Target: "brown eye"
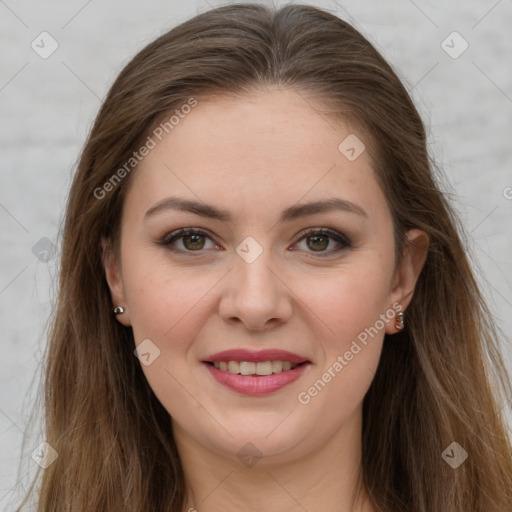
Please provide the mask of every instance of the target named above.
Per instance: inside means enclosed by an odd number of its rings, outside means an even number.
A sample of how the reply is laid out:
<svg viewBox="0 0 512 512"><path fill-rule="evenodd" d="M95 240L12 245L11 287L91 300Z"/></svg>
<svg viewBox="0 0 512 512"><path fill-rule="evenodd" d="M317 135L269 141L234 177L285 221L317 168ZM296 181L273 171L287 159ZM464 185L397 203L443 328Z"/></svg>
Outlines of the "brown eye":
<svg viewBox="0 0 512 512"><path fill-rule="evenodd" d="M190 250L201 249L204 247L204 240L200 240L202 239L200 238L204 236L200 234L192 234L190 235L186 235L181 237L183 240L183 244L186 248Z"/></svg>
<svg viewBox="0 0 512 512"><path fill-rule="evenodd" d="M200 252L205 248L206 240L211 238L207 233L199 229L189 228L182 228L165 236L159 243L167 247L171 250L178 252L186 252L190 253L195 252ZM183 248L175 247L176 243L180 241Z"/></svg>
<svg viewBox="0 0 512 512"><path fill-rule="evenodd" d="M329 237L325 235L314 235L316 236L307 237L307 240L311 243L308 243L308 247L315 251L318 250L322 251L326 249L329 245Z"/></svg>
<svg viewBox="0 0 512 512"><path fill-rule="evenodd" d="M348 248L352 247L350 240L345 236L340 233L323 228L311 228L303 233L299 241L306 240L306 252L315 253L319 256L327 256ZM213 248L220 246L215 244L209 234L200 229L194 228L182 228L167 235L158 243L165 246L170 250L183 253L201 253L209 247L205 247L207 240L213 241ZM334 248L330 250L327 249L334 241ZM176 247L176 244L181 241L182 247Z"/></svg>
<svg viewBox="0 0 512 512"><path fill-rule="evenodd" d="M340 251L344 249L352 247L350 240L345 236L340 233L323 228L321 229L311 228L303 233L301 239L298 241L306 240L307 252L311 252L318 253L319 256L327 256ZM331 250L327 250L332 240L339 246Z"/></svg>

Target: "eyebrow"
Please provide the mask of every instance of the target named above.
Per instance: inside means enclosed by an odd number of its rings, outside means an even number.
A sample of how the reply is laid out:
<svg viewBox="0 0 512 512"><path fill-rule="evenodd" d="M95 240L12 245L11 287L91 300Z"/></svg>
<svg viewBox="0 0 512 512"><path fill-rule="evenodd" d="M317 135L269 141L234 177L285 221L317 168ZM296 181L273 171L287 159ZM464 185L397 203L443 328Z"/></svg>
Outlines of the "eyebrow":
<svg viewBox="0 0 512 512"><path fill-rule="evenodd" d="M280 223L287 222L300 218L321 213L338 210L356 214L368 218L367 212L360 206L350 201L339 198L329 198L327 199L298 205L294 205L285 209L281 214ZM170 209L189 212L200 216L219 220L223 222L229 222L233 220L232 214L227 210L193 200L184 199L176 197L169 197L160 201L148 209L145 214L145 219L157 213L165 211Z"/></svg>

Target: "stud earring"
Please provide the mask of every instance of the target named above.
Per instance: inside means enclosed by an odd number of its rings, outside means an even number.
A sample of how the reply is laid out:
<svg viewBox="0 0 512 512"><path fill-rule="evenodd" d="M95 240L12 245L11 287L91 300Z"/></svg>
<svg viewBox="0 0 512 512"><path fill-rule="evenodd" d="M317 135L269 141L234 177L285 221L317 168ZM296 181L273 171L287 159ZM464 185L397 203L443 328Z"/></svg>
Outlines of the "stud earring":
<svg viewBox="0 0 512 512"><path fill-rule="evenodd" d="M119 306L115 308L114 308L113 312L115 316L116 315L124 313L125 309L123 307Z"/></svg>
<svg viewBox="0 0 512 512"><path fill-rule="evenodd" d="M398 312L397 315L397 322L395 323L395 327L400 331L404 329L404 313L402 312Z"/></svg>

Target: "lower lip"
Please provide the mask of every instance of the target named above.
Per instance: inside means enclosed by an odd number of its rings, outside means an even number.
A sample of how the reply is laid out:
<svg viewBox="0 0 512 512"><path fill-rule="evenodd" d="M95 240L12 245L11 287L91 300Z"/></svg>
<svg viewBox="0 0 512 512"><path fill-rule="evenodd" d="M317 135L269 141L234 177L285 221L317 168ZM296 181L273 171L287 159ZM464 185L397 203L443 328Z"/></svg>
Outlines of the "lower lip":
<svg viewBox="0 0 512 512"><path fill-rule="evenodd" d="M257 396L266 395L277 391L297 380L311 364L305 363L298 366L292 370L283 371L283 372L266 376L246 376L238 374L234 374L227 371L220 370L208 363L204 363L217 382L236 392L248 395Z"/></svg>

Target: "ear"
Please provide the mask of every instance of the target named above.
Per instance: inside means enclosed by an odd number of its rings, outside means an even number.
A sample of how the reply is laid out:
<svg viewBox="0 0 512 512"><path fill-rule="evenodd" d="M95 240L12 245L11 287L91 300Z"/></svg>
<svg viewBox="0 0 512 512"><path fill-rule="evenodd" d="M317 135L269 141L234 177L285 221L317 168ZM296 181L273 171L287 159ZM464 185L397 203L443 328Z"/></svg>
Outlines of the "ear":
<svg viewBox="0 0 512 512"><path fill-rule="evenodd" d="M390 298L392 304L399 303L402 307L401 311L405 312L412 299L416 283L425 263L428 251L429 243L429 238L426 232L419 229L412 229L407 232L407 239L402 260L394 274ZM393 334L400 331L395 326L394 321L389 323L386 328L386 334Z"/></svg>
<svg viewBox="0 0 512 512"><path fill-rule="evenodd" d="M112 310L118 306L122 306L125 310L123 313L116 315L116 319L123 325L130 326L129 311L127 304L121 272L120 263L115 256L110 239L109 240L102 239L101 243L102 249L102 259L106 280L110 290L111 298L113 303Z"/></svg>

